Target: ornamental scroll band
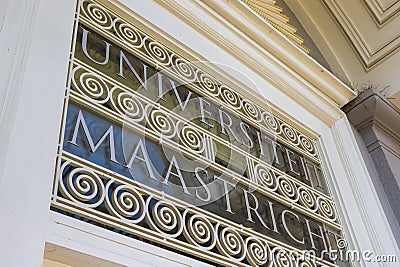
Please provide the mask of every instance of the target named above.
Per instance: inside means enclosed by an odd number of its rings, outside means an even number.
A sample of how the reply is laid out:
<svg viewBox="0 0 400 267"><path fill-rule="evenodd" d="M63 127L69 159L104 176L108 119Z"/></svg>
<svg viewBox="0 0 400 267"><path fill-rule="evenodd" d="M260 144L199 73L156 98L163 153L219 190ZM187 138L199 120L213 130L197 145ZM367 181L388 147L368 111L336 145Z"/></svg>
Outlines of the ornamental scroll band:
<svg viewBox="0 0 400 267"><path fill-rule="evenodd" d="M80 20L85 23L103 31L118 44L142 58L153 63L157 68L168 69L171 75L178 79L191 84L198 91L202 94L213 98L229 107L254 125L265 128L266 131L273 130L277 137L284 143L291 147L295 148L319 163L317 152L314 141L291 126L279 118L265 115L270 113L265 110L240 94L236 92L169 49L146 34L128 22L120 18L112 12L94 1L84 0L81 5Z"/></svg>
<svg viewBox="0 0 400 267"><path fill-rule="evenodd" d="M131 90L113 84L104 78L75 63L72 73L72 87L75 92L83 96L87 100L96 104L108 114L110 110L138 130L141 125L143 132L152 133L155 138L172 141L171 146L177 145L188 153L202 157L215 168L222 168L225 173L231 171L214 162L214 155L209 155L206 148L214 142L224 147L225 141L205 131L200 127L187 121L163 107L157 106L145 97ZM263 162L259 159L251 156L232 145L229 149L234 149L246 158L249 172L249 178L241 176L240 180L244 179L250 182L265 194L273 194L277 200L283 200L292 204L296 204L300 209L320 216L319 220L338 223L333 201L327 196L309 186L302 183L272 166Z"/></svg>
<svg viewBox="0 0 400 267"><path fill-rule="evenodd" d="M311 256L307 258L301 257L301 252L287 246L283 246L272 240L245 228L220 220L214 216L210 216L190 207L180 204L172 199L133 183L129 184L117 177L107 175L100 170L87 167L65 154L62 160L56 184L52 205L55 208L81 215L85 218L105 224L109 227L133 234L140 232L142 237L171 247L179 247L179 249L202 258L221 264L235 266L300 266L304 267L333 266L333 264L316 257Z"/></svg>

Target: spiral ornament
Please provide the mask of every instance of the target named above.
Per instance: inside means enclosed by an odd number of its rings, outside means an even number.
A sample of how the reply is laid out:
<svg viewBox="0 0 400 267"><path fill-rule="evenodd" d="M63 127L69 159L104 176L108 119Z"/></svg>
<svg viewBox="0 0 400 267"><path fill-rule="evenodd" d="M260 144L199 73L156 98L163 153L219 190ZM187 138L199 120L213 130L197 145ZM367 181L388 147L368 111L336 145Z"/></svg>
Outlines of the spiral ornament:
<svg viewBox="0 0 400 267"><path fill-rule="evenodd" d="M300 134L299 137L299 141L303 149L304 149L309 153L313 155L316 155L316 151L314 141L313 141L309 138L304 135Z"/></svg>
<svg viewBox="0 0 400 267"><path fill-rule="evenodd" d="M208 92L212 95L215 96L219 95L220 91L218 83L214 78L207 74L198 70L197 73L197 81L201 88L202 88Z"/></svg>
<svg viewBox="0 0 400 267"><path fill-rule="evenodd" d="M279 193L288 198L293 200L296 199L297 192L295 184L287 177L285 176L279 176L278 179L278 189Z"/></svg>
<svg viewBox="0 0 400 267"><path fill-rule="evenodd" d="M261 185L266 189L271 191L275 191L277 186L277 183L275 175L273 171L271 170L266 166L260 163L255 166L255 173L257 176L258 177L257 182Z"/></svg>
<svg viewBox="0 0 400 267"><path fill-rule="evenodd" d="M228 226L224 226L226 227L216 227L219 231L217 246L218 249L220 253L230 258L233 258L237 260L242 260L245 256L245 250L244 241L240 234L233 228Z"/></svg>
<svg viewBox="0 0 400 267"><path fill-rule="evenodd" d="M270 250L268 245L266 242L262 241L258 238L254 237L248 237L246 240L246 257L247 261L252 265L250 266L261 266L267 263L270 257Z"/></svg>
<svg viewBox="0 0 400 267"><path fill-rule="evenodd" d="M71 200L75 202L82 203L88 207L94 208L98 206L103 202L105 195L105 190L104 185L100 177L94 172L86 168L82 167L77 167L66 173L64 173L63 178L60 182L62 194ZM61 168L62 172L71 166L69 161L66 161Z"/></svg>
<svg viewBox="0 0 400 267"><path fill-rule="evenodd" d="M169 65L170 63L170 55L164 46L160 43L154 40L147 36L143 39L145 49L148 53L157 63L158 64L165 65Z"/></svg>
<svg viewBox="0 0 400 267"><path fill-rule="evenodd" d="M138 100L134 94L124 91L117 87L114 87L111 92L111 105L113 110L122 115L125 116L131 120L136 121L141 121L144 116L144 109L142 103Z"/></svg>
<svg viewBox="0 0 400 267"><path fill-rule="evenodd" d="M231 107L236 109L240 107L241 103L240 98L237 93L234 92L234 91L227 87L222 85L221 87L220 85L220 93L224 102L228 104Z"/></svg>
<svg viewBox="0 0 400 267"><path fill-rule="evenodd" d="M272 256L272 260L273 264L274 267L295 267L295 259L285 250L284 249L279 247L275 247L271 252Z"/></svg>
<svg viewBox="0 0 400 267"><path fill-rule="evenodd" d="M242 99L242 107L245 114L255 121L258 122L260 121L260 111L258 107L253 103L246 99Z"/></svg>
<svg viewBox="0 0 400 267"><path fill-rule="evenodd" d="M315 195L310 190L303 186L300 186L298 189L299 202L300 202L302 206L306 207L308 209L312 210L316 209L316 202Z"/></svg>
<svg viewBox="0 0 400 267"><path fill-rule="evenodd" d="M187 124L180 129L179 134L179 139L180 143L184 145L186 147L195 152L201 152L203 151L204 139L202 134L193 127Z"/></svg>
<svg viewBox="0 0 400 267"><path fill-rule="evenodd" d="M181 77L184 78L186 82L190 82L195 81L196 77L196 73L195 68L190 62L182 58L177 56L175 54L171 56L172 58L172 67L175 72Z"/></svg>
<svg viewBox="0 0 400 267"><path fill-rule="evenodd" d="M274 132L278 134L280 133L280 129L279 124L277 120L272 114L268 112L264 112L262 115L263 121L266 127Z"/></svg>
<svg viewBox="0 0 400 267"><path fill-rule="evenodd" d="M92 2L86 1L85 0L82 4L82 10L83 15L92 22L105 29L110 29L112 26L112 19L108 11L100 5Z"/></svg>
<svg viewBox="0 0 400 267"><path fill-rule="evenodd" d="M171 238L177 237L181 234L183 230L182 215L174 204L164 201L160 200L155 203L151 205L150 197L146 203L147 208L148 212L146 214L146 218L148 222L151 229Z"/></svg>
<svg viewBox="0 0 400 267"><path fill-rule="evenodd" d="M148 127L161 134L165 136L171 136L175 135L175 125L169 114L162 110L158 109L153 109L152 111L151 109L149 116L147 117Z"/></svg>
<svg viewBox="0 0 400 267"><path fill-rule="evenodd" d="M314 260L308 259L304 259L304 258L298 263L298 267L317 267L317 266Z"/></svg>
<svg viewBox="0 0 400 267"><path fill-rule="evenodd" d="M143 220L145 213L145 203L140 193L134 188L130 186L126 185L119 185L113 189L110 196L107 195L106 204L108 211L112 214L130 223L137 223ZM113 181L109 181L109 185L111 185ZM110 188L110 186L107 187Z"/></svg>
<svg viewBox="0 0 400 267"><path fill-rule="evenodd" d="M321 196L317 198L318 208L318 210L319 214L327 218L332 221L335 221L337 216L336 215L336 214L332 201L329 200Z"/></svg>
<svg viewBox="0 0 400 267"><path fill-rule="evenodd" d="M108 101L109 89L108 85L101 78L101 77L93 73L86 71L79 67L76 67L73 72L72 79L73 88L78 92L84 96L90 98L91 100L100 104L104 104Z"/></svg>
<svg viewBox="0 0 400 267"><path fill-rule="evenodd" d="M137 29L132 25L126 22L119 18L117 18L114 22L114 30L116 35L123 40L127 44L132 47L137 49L138 48L142 47L143 44L142 35L138 29Z"/></svg>
<svg viewBox="0 0 400 267"><path fill-rule="evenodd" d="M184 229L184 234L187 240L192 244L196 246L200 247L205 250L210 250L216 245L216 240L214 228L212 224L209 219L207 219L204 215L198 214L190 214L186 209L184 216L186 219L186 226Z"/></svg>
<svg viewBox="0 0 400 267"><path fill-rule="evenodd" d="M289 140L294 144L296 144L298 143L297 134L295 130L290 126L286 124L282 123L281 126L281 131L285 137Z"/></svg>

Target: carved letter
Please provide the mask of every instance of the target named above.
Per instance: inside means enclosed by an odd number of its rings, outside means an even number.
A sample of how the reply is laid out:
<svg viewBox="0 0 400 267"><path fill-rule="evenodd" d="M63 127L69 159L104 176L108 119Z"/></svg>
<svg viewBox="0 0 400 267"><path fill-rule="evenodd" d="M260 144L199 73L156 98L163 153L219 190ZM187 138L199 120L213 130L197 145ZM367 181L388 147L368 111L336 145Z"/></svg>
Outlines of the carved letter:
<svg viewBox="0 0 400 267"><path fill-rule="evenodd" d="M147 153L143 143L141 139L140 139L129 161L126 166L127 167L131 169L132 169L132 165L136 158L144 162L145 164L150 177L150 178L155 179L156 179L153 172L151 165L150 160ZM139 150L140 150L143 156L144 157L141 157L137 155Z"/></svg>
<svg viewBox="0 0 400 267"><path fill-rule="evenodd" d="M300 172L296 172L294 169L294 166L297 166L297 162L291 158L291 155L294 155L294 152L288 149L286 149L286 154L287 156L290 169L290 171L296 175L300 176Z"/></svg>
<svg viewBox="0 0 400 267"><path fill-rule="evenodd" d="M240 125L240 127L243 133L249 142L248 146L246 142L242 140L242 144L243 144L250 149L252 148L254 144L253 141L250 136L248 132L249 128L250 128L249 125L243 122L241 122Z"/></svg>
<svg viewBox="0 0 400 267"><path fill-rule="evenodd" d="M251 215L252 210L254 212L261 223L266 229L271 230L270 227L268 227L261 217L257 210L259 206L259 204L257 198L251 193L250 192L243 189L246 205L247 213L247 220L254 223L254 222ZM251 195L253 199L255 204L254 207L251 207L249 201L248 195Z"/></svg>
<svg viewBox="0 0 400 267"><path fill-rule="evenodd" d="M314 236L319 237L323 242L325 251L326 250L328 250L324 234L321 225L318 225L320 231L320 235L316 234L317 233L312 232L310 227L309 222L307 219L304 219L306 223L309 235L311 242L312 248L315 249L316 249L315 244L313 237Z"/></svg>
<svg viewBox="0 0 400 267"><path fill-rule="evenodd" d="M304 244L305 240L304 239L304 235L302 239L302 240L297 239L290 231L287 226L286 221L286 213L288 213L292 214L295 218L296 216L297 222L298 220L300 224L300 221L298 215L289 210L284 210L281 215L282 217L282 222L287 234L295 241L298 243L303 244Z"/></svg>
<svg viewBox="0 0 400 267"><path fill-rule="evenodd" d="M101 144L107 137L109 138L110 156L110 160L114 162L118 163L116 159L115 153L114 138L113 130L113 126L111 125L108 129L101 137L99 141L95 144L94 143L82 113L81 110L80 110L78 115L73 134L72 140L68 142L74 145L78 146L78 144L76 143L79 127L81 125L84 131L85 136L89 144L91 152L95 153L98 148L99 148Z"/></svg>
<svg viewBox="0 0 400 267"><path fill-rule="evenodd" d="M221 133L227 135L226 130L225 132L225 127L228 129L236 140L241 143L241 140L239 140L231 128L233 123L231 117L224 111L220 109L219 108L219 113L221 129ZM228 118L228 123L227 125L224 121L224 117L227 118Z"/></svg>
<svg viewBox="0 0 400 267"><path fill-rule="evenodd" d="M189 93L185 100L185 102L183 103L179 95L174 82L171 79L170 81L171 85L175 94L176 98L177 99L179 104L182 111L184 110L189 100L191 95L192 95L192 92L189 91Z"/></svg>
<svg viewBox="0 0 400 267"><path fill-rule="evenodd" d="M211 117L211 113L208 111L204 109L204 104L207 104L205 105L210 106L210 103L202 98L203 97L199 97L200 107L201 115L201 119L200 121L205 124L212 128L214 125L213 124L209 124L205 119L205 113L209 118Z"/></svg>
<svg viewBox="0 0 400 267"><path fill-rule="evenodd" d="M228 184L232 186L234 188L236 188L235 184L231 183L228 182L220 177L216 176L214 176L214 180L221 180L223 182L224 188L224 193L227 207L226 211L231 213L234 214L234 212L232 212L230 201L229 194Z"/></svg>
<svg viewBox="0 0 400 267"><path fill-rule="evenodd" d="M197 188L196 191L196 197L205 202L210 200L211 199L211 195L210 191L208 187L202 179L202 178L199 174L200 170L201 171L205 172L206 176L208 176L208 172L200 167L196 167L195 170L195 175L197 179L206 192L207 194L207 198L202 198L198 193Z"/></svg>
<svg viewBox="0 0 400 267"><path fill-rule="evenodd" d="M190 193L187 188L181 172L179 167L175 158L175 156L172 156L172 157L167 173L163 182L161 182L167 185L169 180L170 176L171 175L175 176L179 178L182 185L183 189L185 193L190 195ZM176 171L176 173L173 173L172 171L172 167L175 167Z"/></svg>
<svg viewBox="0 0 400 267"><path fill-rule="evenodd" d="M100 65L104 65L108 63L109 59L109 51L110 45L108 42L104 41L106 44L106 51L105 60L102 62L97 61L92 58L89 54L87 50L87 46L88 30L85 29L81 27L82 31L83 29L82 44L82 48L83 52L86 56L88 58L92 61Z"/></svg>
<svg viewBox="0 0 400 267"><path fill-rule="evenodd" d="M143 79L142 79L130 63L125 55L121 49L120 54L120 70L118 74L120 76L123 78L125 78L124 74L123 73L123 69L124 61L128 66L129 68L132 72L141 85L146 91L147 89L147 67L146 65L142 63L143 67Z"/></svg>

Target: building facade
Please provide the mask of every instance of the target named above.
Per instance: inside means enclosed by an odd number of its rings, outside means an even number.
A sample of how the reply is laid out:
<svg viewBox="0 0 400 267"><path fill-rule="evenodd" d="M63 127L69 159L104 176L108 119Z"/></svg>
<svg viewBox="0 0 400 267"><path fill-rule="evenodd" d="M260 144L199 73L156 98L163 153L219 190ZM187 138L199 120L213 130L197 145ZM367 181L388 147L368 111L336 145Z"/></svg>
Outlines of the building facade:
<svg viewBox="0 0 400 267"><path fill-rule="evenodd" d="M320 64L327 64L322 53L308 48L273 1L148 1L58 0L6 1L2 17L1 43L3 55L1 137L3 148L1 164L0 196L3 216L1 231L2 247L0 261L2 266L298 266L395 266L399 251L397 234L396 175L381 184L366 155L357 132L356 109L349 103L357 93ZM360 133L366 143L369 135L364 132ZM371 154L376 166L380 158Z"/></svg>

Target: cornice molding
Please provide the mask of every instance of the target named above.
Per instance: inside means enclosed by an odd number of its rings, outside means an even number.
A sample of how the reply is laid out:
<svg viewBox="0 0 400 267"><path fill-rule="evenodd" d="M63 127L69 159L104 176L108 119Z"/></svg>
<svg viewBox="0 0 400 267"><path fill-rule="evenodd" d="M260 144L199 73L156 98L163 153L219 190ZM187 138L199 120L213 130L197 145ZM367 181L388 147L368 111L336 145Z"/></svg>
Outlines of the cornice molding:
<svg viewBox="0 0 400 267"><path fill-rule="evenodd" d="M383 148L400 159L400 111L396 108L378 92L372 89L371 89L364 92L351 102L344 107L343 109L351 123L361 135L369 153L370 153L376 149Z"/></svg>
<svg viewBox="0 0 400 267"><path fill-rule="evenodd" d="M380 132L391 139L396 144L400 144L400 111L391 104L381 94L371 88L370 90L364 92L357 98L344 107L343 110L346 113L349 120L358 131L373 131L378 137ZM371 140L365 140L368 146L369 141Z"/></svg>
<svg viewBox="0 0 400 267"><path fill-rule="evenodd" d="M363 0L369 10L373 16L378 27L382 27L388 21L398 15L399 15L400 7L400 2L399 0L389 1L389 3L382 3L387 1L377 0Z"/></svg>
<svg viewBox="0 0 400 267"><path fill-rule="evenodd" d="M346 37L348 38L352 46L364 67L365 71L368 71L384 61L387 58L396 52L400 47L400 35L396 35L382 45L381 45L376 49L371 49L368 42L355 24L351 20L349 16L341 6L337 0L322 0L325 6L332 15L341 28ZM397 8L397 4L392 7L396 7L396 11L392 11L392 16L396 15L395 12L397 12L400 7L400 1ZM371 8L370 4L377 1L373 0L363 0L368 2L367 7ZM374 11L371 12L374 14Z"/></svg>

